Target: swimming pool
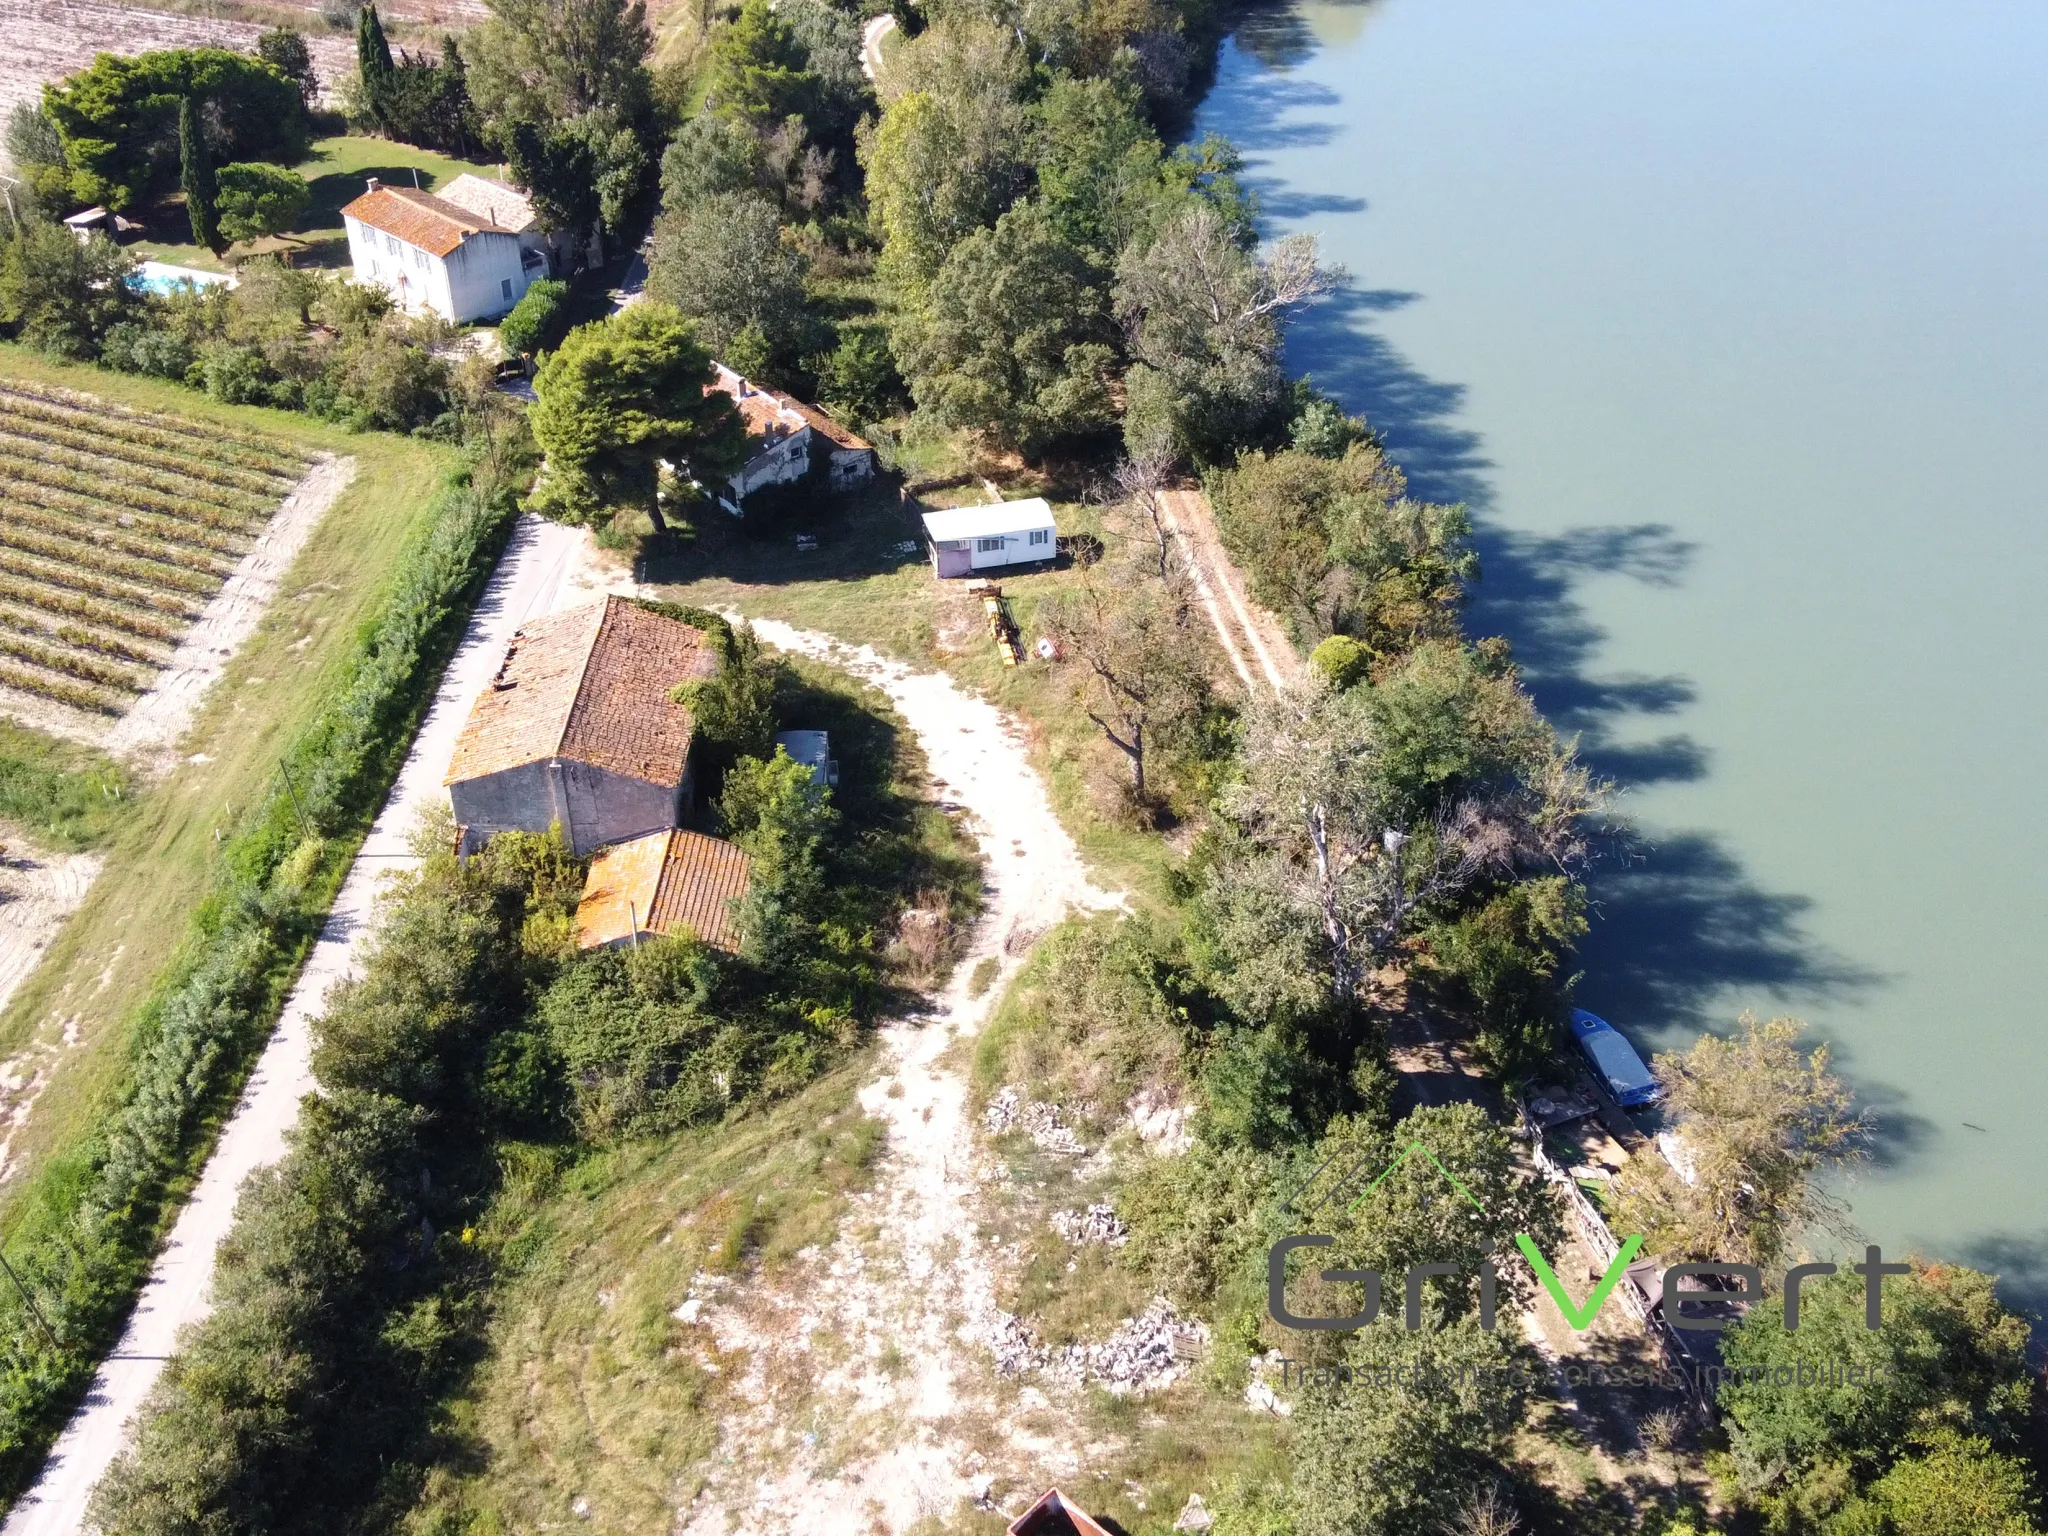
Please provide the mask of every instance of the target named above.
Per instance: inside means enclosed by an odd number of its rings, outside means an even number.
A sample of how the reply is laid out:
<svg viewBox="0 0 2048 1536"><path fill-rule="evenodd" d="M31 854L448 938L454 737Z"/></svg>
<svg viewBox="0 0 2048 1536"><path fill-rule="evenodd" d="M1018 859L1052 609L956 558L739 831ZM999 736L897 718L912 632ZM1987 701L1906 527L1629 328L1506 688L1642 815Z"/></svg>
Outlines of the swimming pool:
<svg viewBox="0 0 2048 1536"><path fill-rule="evenodd" d="M168 294L185 287L198 288L224 284L232 286L233 280L230 276L150 260L143 263L126 281L131 288L161 294Z"/></svg>

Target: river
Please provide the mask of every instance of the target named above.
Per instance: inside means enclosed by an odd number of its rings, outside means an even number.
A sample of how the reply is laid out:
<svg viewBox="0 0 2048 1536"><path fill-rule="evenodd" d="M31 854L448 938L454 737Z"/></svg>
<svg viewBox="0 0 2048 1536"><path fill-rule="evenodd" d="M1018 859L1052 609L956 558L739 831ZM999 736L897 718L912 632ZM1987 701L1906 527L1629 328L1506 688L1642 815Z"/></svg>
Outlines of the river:
<svg viewBox="0 0 2048 1536"><path fill-rule="evenodd" d="M2048 88L2048 8L2018 3L1779 0L1385 0L1271 12L1231 40L1199 122L1241 146L1273 234L1313 229L1351 281L1292 333L1288 359L1381 429L1419 494L1473 507L1485 566L1472 627L1509 636L1542 707L1620 787L1643 846L1599 869L1579 998L1650 1049L1678 1045L1750 1008L1807 1017L1879 1121L1874 1161L1845 1191L1871 1240L1998 1270L2011 1300L2048 1304L2048 1028L2043 1027L2048 828L2036 786L2048 749Z"/></svg>

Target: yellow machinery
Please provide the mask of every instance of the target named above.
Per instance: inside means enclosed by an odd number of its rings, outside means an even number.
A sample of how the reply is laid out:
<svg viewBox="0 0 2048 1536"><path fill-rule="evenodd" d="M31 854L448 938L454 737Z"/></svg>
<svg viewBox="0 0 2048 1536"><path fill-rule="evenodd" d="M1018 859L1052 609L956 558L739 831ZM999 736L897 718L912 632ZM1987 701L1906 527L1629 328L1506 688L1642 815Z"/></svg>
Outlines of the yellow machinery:
<svg viewBox="0 0 2048 1536"><path fill-rule="evenodd" d="M1017 631L1005 604L1000 585L982 579L972 584L969 590L981 597L988 629L1007 668L1017 666L1021 660Z"/></svg>

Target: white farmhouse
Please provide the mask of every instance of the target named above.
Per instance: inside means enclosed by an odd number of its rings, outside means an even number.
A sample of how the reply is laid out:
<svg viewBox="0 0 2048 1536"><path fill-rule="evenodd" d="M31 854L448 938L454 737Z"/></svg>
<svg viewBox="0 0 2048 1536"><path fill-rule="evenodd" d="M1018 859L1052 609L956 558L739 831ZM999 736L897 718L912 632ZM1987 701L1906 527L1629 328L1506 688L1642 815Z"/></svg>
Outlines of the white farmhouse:
<svg viewBox="0 0 2048 1536"><path fill-rule="evenodd" d="M527 194L512 185L464 172L436 189L435 196L516 235L530 267L537 256L546 266L538 276L561 276L578 266L577 243L572 235L546 233ZM586 244L587 265L602 265L602 245L594 233Z"/></svg>
<svg viewBox="0 0 2048 1536"><path fill-rule="evenodd" d="M751 457L728 481L718 500L733 516L743 515L744 497L763 486L798 482L812 473L815 463L822 463L830 490L841 491L872 476L876 462L873 447L822 412L782 392L757 386L722 364L714 363L715 379L705 392L722 391L733 398L747 430Z"/></svg>
<svg viewBox="0 0 2048 1536"><path fill-rule="evenodd" d="M408 314L433 312L458 323L506 314L534 281L547 275L547 257L529 249L515 230L498 224L490 212L480 213L419 189L386 187L370 177L367 192L342 208L356 280L384 287Z"/></svg>
<svg viewBox="0 0 2048 1536"><path fill-rule="evenodd" d="M1023 500L936 510L922 515L936 573L940 577L962 576L985 570L1054 560L1057 554L1057 536L1051 507L1042 497Z"/></svg>

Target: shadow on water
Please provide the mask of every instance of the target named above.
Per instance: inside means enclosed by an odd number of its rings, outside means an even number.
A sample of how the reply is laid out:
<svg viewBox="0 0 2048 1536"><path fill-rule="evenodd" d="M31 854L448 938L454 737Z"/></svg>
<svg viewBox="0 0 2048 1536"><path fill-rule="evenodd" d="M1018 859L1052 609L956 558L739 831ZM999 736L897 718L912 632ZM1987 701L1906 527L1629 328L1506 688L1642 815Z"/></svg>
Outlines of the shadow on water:
<svg viewBox="0 0 2048 1536"><path fill-rule="evenodd" d="M1579 527L1546 534L1508 527L1500 520L1484 439L1463 421L1465 387L1428 377L1378 332L1378 318L1417 300L1416 294L1349 286L1298 319L1288 341L1288 362L1373 425L1421 499L1465 503L1472 511L1483 573L1467 613L1472 632L1507 637L1539 706L1561 731L1576 736L1586 763L1621 790L1704 779L1712 765L1707 747L1682 731L1644 732L1643 726L1693 704L1697 690L1686 677L1605 673L1595 665L1607 633L1579 594L1588 579L1619 577L1671 590L1684 583L1697 548L1668 525L1649 523ZM1881 983L1882 978L1822 949L1804 930L1809 898L1763 889L1713 833L1690 831L1620 839L1621 849L1593 874L1594 922L1582 955L1587 1003L1658 1047L1682 1045L1702 1028L1729 1026L1735 1008L1805 1007L1850 999ZM1908 1116L1887 1116L1878 1161L1896 1162L1923 1139Z"/></svg>

